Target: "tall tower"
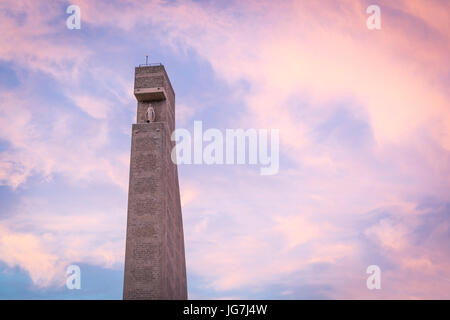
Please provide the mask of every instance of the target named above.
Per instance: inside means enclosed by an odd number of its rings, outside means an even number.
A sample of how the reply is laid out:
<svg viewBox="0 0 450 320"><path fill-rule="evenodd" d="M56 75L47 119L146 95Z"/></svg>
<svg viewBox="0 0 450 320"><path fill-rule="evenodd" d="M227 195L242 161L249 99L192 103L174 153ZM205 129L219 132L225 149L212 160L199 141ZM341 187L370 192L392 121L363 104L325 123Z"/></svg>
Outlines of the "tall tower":
<svg viewBox="0 0 450 320"><path fill-rule="evenodd" d="M135 68L134 94L137 100L137 123L132 125L132 134L128 205L123 299L187 299L187 291L184 240L177 167L171 160L170 154L174 144L170 138L175 126L175 94L163 65L146 65Z"/></svg>

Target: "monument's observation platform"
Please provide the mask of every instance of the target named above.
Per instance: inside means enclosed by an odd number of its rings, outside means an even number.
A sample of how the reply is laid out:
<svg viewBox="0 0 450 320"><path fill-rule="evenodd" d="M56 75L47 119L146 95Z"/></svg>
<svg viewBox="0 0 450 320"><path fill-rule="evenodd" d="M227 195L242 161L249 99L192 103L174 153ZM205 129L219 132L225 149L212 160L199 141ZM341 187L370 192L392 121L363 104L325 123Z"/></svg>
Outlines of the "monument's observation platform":
<svg viewBox="0 0 450 320"><path fill-rule="evenodd" d="M135 73L134 94L137 100L142 102L145 101L151 102L152 101L159 101L168 99L169 94L174 98L174 92L164 67L162 64L146 64L135 68Z"/></svg>

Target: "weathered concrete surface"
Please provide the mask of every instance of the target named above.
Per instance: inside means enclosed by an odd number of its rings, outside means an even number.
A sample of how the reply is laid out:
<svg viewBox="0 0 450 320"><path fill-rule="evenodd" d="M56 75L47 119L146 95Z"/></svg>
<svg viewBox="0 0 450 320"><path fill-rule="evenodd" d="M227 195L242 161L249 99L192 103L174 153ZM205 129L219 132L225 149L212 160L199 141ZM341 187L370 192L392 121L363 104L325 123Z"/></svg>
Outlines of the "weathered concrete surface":
<svg viewBox="0 0 450 320"><path fill-rule="evenodd" d="M128 206L128 214L126 244L124 285L123 299L187 299L187 291L184 240L177 168L170 158L170 153L175 143L169 139L175 127L174 118L175 96L169 80L163 66L146 66L136 68L135 75L135 88L164 88L165 99L148 101L141 99L147 99L148 95L135 94L138 100L137 117L137 124L132 125L132 136ZM145 115L150 102L156 113L155 123L147 123Z"/></svg>

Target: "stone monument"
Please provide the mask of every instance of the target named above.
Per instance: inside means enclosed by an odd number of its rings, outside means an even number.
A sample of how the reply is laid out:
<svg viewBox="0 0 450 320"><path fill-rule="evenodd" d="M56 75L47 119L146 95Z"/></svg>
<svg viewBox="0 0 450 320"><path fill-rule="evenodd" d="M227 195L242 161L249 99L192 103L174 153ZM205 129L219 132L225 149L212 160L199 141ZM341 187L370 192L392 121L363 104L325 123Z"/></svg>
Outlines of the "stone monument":
<svg viewBox="0 0 450 320"><path fill-rule="evenodd" d="M183 228L177 169L170 156L174 143L170 137L175 128L175 94L163 65L150 65L146 64L135 68L134 94L137 100L137 123L132 125L132 135L128 203L123 299L187 299L187 287Z"/></svg>

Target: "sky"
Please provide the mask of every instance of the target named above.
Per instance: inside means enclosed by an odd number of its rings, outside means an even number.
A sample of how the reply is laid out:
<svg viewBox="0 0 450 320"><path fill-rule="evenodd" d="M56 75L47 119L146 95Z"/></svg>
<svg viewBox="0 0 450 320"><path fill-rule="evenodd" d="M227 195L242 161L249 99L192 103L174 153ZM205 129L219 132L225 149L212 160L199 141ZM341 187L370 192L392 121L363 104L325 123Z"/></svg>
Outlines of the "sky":
<svg viewBox="0 0 450 320"><path fill-rule="evenodd" d="M194 121L203 121L203 128L232 129L280 129L280 166L276 175L260 175L258 165L178 165L186 252L189 299L450 299L450 9L447 0L351 1L117 1L65 1L1 0L0 5L0 299L122 299L131 126L136 120L136 100L133 94L134 67L146 61L164 64L176 94L176 127L192 131ZM71 290L66 287L66 268L74 263L81 269L81 290ZM368 290L366 268L376 264L381 269L381 289ZM81 9L81 29L68 30L66 8L73 4ZM366 25L368 5L380 6L381 29L369 30Z"/></svg>

